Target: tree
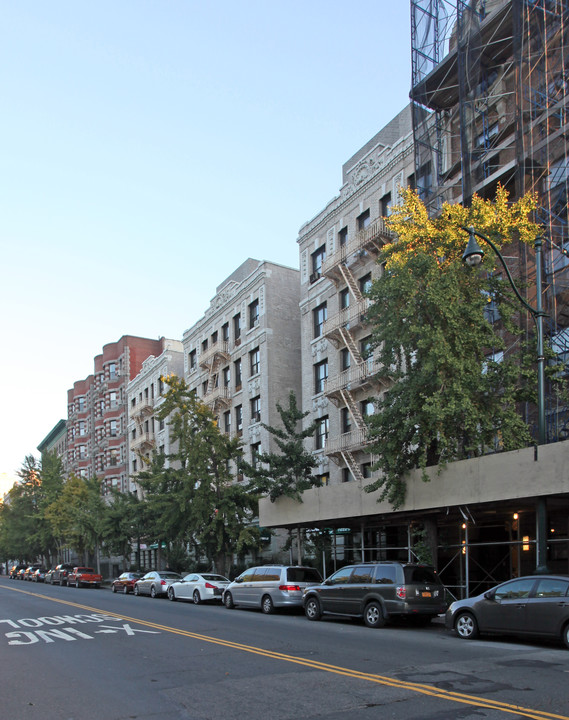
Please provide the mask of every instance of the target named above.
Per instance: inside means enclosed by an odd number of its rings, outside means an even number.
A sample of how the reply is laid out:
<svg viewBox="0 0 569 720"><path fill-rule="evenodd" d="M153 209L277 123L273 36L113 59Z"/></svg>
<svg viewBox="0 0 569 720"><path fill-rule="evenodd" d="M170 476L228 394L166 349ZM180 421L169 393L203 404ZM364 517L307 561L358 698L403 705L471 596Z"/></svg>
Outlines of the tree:
<svg viewBox="0 0 569 720"><path fill-rule="evenodd" d="M396 509L405 498L405 476L413 468L421 468L426 481L425 467L483 454L493 448L509 450L526 446L531 440L528 427L516 409L517 403L533 399L536 377L528 362L529 355L506 348L504 333L519 338L521 328L514 322L520 311L519 301L513 297L509 284L494 272L497 259L489 252L484 257L485 274L470 271L461 260L467 237L462 227L472 225L491 238L497 246L515 240L530 245L539 234L539 228L529 218L537 203L532 195L510 205L507 192L499 187L494 203L474 196L471 208L446 204L437 218L430 218L416 192L404 191L402 204L388 221L399 239L384 248L379 258L385 269L370 291L371 305L368 315L382 375L393 379L391 387L378 402L378 412L369 419L372 452L378 459L375 468L381 471L380 478L366 487L367 491L382 489L380 499L388 499ZM498 323L488 321L489 301L500 316Z"/></svg>
<svg viewBox="0 0 569 720"><path fill-rule="evenodd" d="M127 570L133 544L139 545L144 526L144 504L135 493L123 493L113 489L111 501L106 507L102 525L102 535L107 556L116 555L123 557L124 569ZM137 565L140 570L139 546L137 552Z"/></svg>
<svg viewBox="0 0 569 720"><path fill-rule="evenodd" d="M281 453L259 453L255 465L242 461L241 468L250 479L254 481L256 486L261 493L267 493L272 503L283 495L302 503L302 492L319 484L319 480L311 473L317 464L313 453L305 449L304 441L314 435L317 423L315 422L303 430L298 427L309 413L300 411L297 405L295 393L291 391L289 395L289 404L286 410L277 402L276 407L282 422L283 428L277 428L262 423L263 427L273 436Z"/></svg>
<svg viewBox="0 0 569 720"><path fill-rule="evenodd" d="M162 536L168 544L192 544L221 572L227 572L234 553L242 553L260 544L259 530L251 522L257 513L258 495L251 486L235 482L234 470L241 456L240 440L220 432L217 422L208 407L200 401L184 381L175 376L161 378L169 387L157 417L168 421L175 451L168 455L169 467L164 463L165 458L155 456L149 469L139 475L139 480L146 493L147 502L156 513L156 519L168 532Z"/></svg>

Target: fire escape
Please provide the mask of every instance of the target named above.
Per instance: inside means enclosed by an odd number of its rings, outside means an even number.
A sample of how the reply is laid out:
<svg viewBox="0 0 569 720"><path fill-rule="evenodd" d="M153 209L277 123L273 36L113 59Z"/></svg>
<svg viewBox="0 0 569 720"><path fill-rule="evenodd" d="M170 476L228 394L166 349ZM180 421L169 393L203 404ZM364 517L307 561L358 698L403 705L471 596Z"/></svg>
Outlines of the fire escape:
<svg viewBox="0 0 569 720"><path fill-rule="evenodd" d="M153 424L151 426L151 421L153 413L153 407L147 400L137 404L131 409L130 416L136 423L136 437L132 438L130 442L130 449L133 451L143 455L155 447L155 438Z"/></svg>
<svg viewBox="0 0 569 720"><path fill-rule="evenodd" d="M210 408L215 415L223 408L227 408L231 406L230 386L221 385L219 375L222 365L228 363L230 359L229 343L226 341L219 341L214 343L201 353L199 360L200 367L208 372L207 385L203 400Z"/></svg>
<svg viewBox="0 0 569 720"><path fill-rule="evenodd" d="M378 376L373 357L364 357L357 339L366 322L365 316L370 301L364 297L354 273L367 267L375 260L384 244L392 241L394 235L386 226L383 218L379 218L366 228L358 232L353 239L349 239L323 262L322 273L339 288L346 286L348 290L345 307L341 308L337 314L324 321L322 334L339 350L344 349L344 370L328 378L325 384L324 393L337 408L345 407L351 419L351 430L329 439L324 452L338 465L345 464L355 480L364 481L358 458L364 452L369 444L366 422L360 408L359 400L373 388L389 387L389 378Z"/></svg>

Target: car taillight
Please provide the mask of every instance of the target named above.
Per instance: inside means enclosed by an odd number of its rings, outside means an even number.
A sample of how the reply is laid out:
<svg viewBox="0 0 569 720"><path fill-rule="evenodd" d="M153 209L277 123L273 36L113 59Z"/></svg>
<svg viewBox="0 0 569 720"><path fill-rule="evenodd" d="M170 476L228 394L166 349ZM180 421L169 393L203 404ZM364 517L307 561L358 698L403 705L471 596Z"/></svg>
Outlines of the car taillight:
<svg viewBox="0 0 569 720"><path fill-rule="evenodd" d="M294 591L300 591L301 587L298 585L280 585L278 590L291 592Z"/></svg>
<svg viewBox="0 0 569 720"><path fill-rule="evenodd" d="M406 597L406 588L401 586L400 586L396 588L396 596L400 599L405 599Z"/></svg>
<svg viewBox="0 0 569 720"><path fill-rule="evenodd" d="M205 583L205 588L212 589L217 589L217 586L213 585L208 582Z"/></svg>
<svg viewBox="0 0 569 720"><path fill-rule="evenodd" d="M163 578L161 581L161 585L166 585L167 583Z"/></svg>

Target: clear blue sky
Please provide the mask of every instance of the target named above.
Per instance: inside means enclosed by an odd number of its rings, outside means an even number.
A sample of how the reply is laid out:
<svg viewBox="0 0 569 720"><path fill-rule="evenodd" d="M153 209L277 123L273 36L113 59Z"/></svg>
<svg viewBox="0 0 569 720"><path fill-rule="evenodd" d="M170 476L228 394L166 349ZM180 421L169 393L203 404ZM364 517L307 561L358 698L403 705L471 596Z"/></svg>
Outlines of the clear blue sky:
<svg viewBox="0 0 569 720"><path fill-rule="evenodd" d="M22 2L0 1L0 82L3 108L0 114L1 384L0 473L13 473L66 412L67 389L93 371L93 357L124 334L178 338L207 310L216 286L249 256L298 267L297 230L340 191L342 164L407 104L410 85L410 13L408 0L217 0L154 0Z"/></svg>

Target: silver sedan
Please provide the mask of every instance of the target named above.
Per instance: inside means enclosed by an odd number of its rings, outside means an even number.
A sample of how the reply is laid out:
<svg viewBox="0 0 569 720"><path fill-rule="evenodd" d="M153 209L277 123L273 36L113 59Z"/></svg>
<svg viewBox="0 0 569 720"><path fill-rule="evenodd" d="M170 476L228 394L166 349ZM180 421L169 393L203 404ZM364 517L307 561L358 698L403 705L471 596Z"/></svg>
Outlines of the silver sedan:
<svg viewBox="0 0 569 720"><path fill-rule="evenodd" d="M172 582L182 579L180 574L170 571L149 571L142 578L135 582L133 591L135 595L149 595L153 598L163 595L167 595L168 588Z"/></svg>
<svg viewBox="0 0 569 720"><path fill-rule="evenodd" d="M221 602L223 590L229 585L230 580L224 576L208 573L204 574L190 573L180 580L171 584L168 589L168 598L173 601L178 600L192 600L195 604L199 604L204 601L216 600Z"/></svg>

